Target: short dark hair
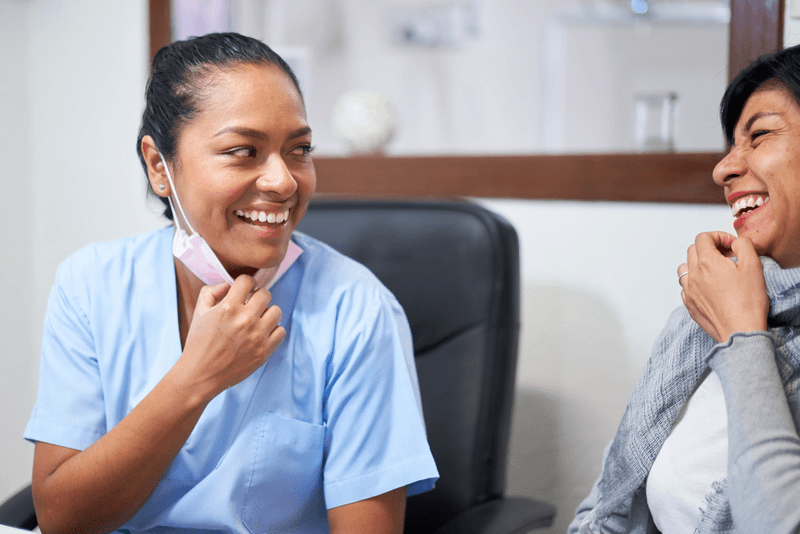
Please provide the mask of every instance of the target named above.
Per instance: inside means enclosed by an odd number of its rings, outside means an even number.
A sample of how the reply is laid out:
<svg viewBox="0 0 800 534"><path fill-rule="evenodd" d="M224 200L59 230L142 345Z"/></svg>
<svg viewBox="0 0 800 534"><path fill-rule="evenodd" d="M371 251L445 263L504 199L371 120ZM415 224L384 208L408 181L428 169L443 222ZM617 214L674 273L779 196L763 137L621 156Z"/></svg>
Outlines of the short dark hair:
<svg viewBox="0 0 800 534"><path fill-rule="evenodd" d="M166 161L174 160L178 137L182 129L200 109L200 105L211 84L208 76L216 69L222 69L244 65L274 65L281 69L291 80L302 100L302 93L297 79L288 64L262 41L236 33L213 33L174 42L160 49L153 59L150 76L145 91L145 107L137 140L137 153L147 176L147 166L141 150L141 143L144 135L150 135ZM162 197L158 197L164 204L164 216L171 220L172 213L168 200ZM148 194L154 194L148 180Z"/></svg>
<svg viewBox="0 0 800 534"><path fill-rule="evenodd" d="M723 131L727 142L732 145L734 140L734 130L749 97L760 88L779 87L786 89L794 96L796 102L800 107L800 44L771 53L763 55L742 70L729 85L722 99L720 106L720 115Z"/></svg>

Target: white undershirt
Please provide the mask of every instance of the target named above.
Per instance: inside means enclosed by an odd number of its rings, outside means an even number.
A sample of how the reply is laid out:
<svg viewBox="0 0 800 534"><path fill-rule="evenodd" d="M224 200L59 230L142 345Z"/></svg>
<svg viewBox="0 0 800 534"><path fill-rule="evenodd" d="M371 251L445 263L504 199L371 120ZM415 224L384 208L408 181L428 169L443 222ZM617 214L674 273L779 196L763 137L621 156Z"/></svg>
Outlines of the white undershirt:
<svg viewBox="0 0 800 534"><path fill-rule="evenodd" d="M656 526L664 534L690 534L698 527L706 496L713 492L712 484L726 477L728 450L727 416L724 396L718 376L712 371L707 374L685 404L651 468L646 485L647 501Z"/></svg>

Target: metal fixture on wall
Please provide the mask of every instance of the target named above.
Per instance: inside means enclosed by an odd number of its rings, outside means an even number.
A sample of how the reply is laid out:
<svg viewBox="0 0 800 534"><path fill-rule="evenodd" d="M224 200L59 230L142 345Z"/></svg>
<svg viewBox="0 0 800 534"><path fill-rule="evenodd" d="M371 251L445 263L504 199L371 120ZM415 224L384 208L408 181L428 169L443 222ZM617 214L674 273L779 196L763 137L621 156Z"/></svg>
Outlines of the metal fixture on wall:
<svg viewBox="0 0 800 534"><path fill-rule="evenodd" d="M423 7L408 7L398 8L392 18L392 24L395 41L403 45L435 47L459 47L480 37L482 25L482 11L484 0L470 0L466 2L451 2Z"/></svg>

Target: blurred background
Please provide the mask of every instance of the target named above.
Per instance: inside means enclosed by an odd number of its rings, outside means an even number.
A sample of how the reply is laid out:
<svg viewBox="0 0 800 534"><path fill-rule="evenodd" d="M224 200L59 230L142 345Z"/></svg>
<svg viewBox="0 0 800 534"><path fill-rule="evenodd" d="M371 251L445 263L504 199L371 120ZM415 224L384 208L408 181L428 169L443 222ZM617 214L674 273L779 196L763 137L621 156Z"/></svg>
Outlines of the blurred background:
<svg viewBox="0 0 800 534"><path fill-rule="evenodd" d="M286 57L300 75L319 158L360 153L406 156L683 152L722 152L725 147L718 123L718 104L728 80L729 2L708 1L487 0L430 2L413 0L234 0L172 3L172 26L176 36L227 28L260 37ZM145 179L134 149L149 66L149 2L145 0L0 0L0 155L2 166L0 345L0 499L29 482L33 447L20 438L35 400L42 317L58 263L89 242L119 238L167 225L145 194ZM597 475L603 447L613 435L634 384L670 311L681 304L675 272L698 231L733 229L729 208L723 205L536 199L472 198L508 218L518 231L521 246L522 326L515 409L508 475L508 494L542 498L560 508L554 532L562 532ZM798 28L788 8L783 32L789 45Z"/></svg>

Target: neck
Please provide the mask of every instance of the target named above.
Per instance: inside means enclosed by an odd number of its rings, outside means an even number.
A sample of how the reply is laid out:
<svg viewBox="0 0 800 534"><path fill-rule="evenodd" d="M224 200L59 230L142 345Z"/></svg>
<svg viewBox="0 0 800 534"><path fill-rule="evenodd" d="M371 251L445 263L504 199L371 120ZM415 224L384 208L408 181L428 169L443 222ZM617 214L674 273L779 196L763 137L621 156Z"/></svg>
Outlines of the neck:
<svg viewBox="0 0 800 534"><path fill-rule="evenodd" d="M178 259L173 257L175 268L177 292L178 314L179 326L181 342L181 346L184 346L198 298L201 289L205 284L199 279Z"/></svg>

